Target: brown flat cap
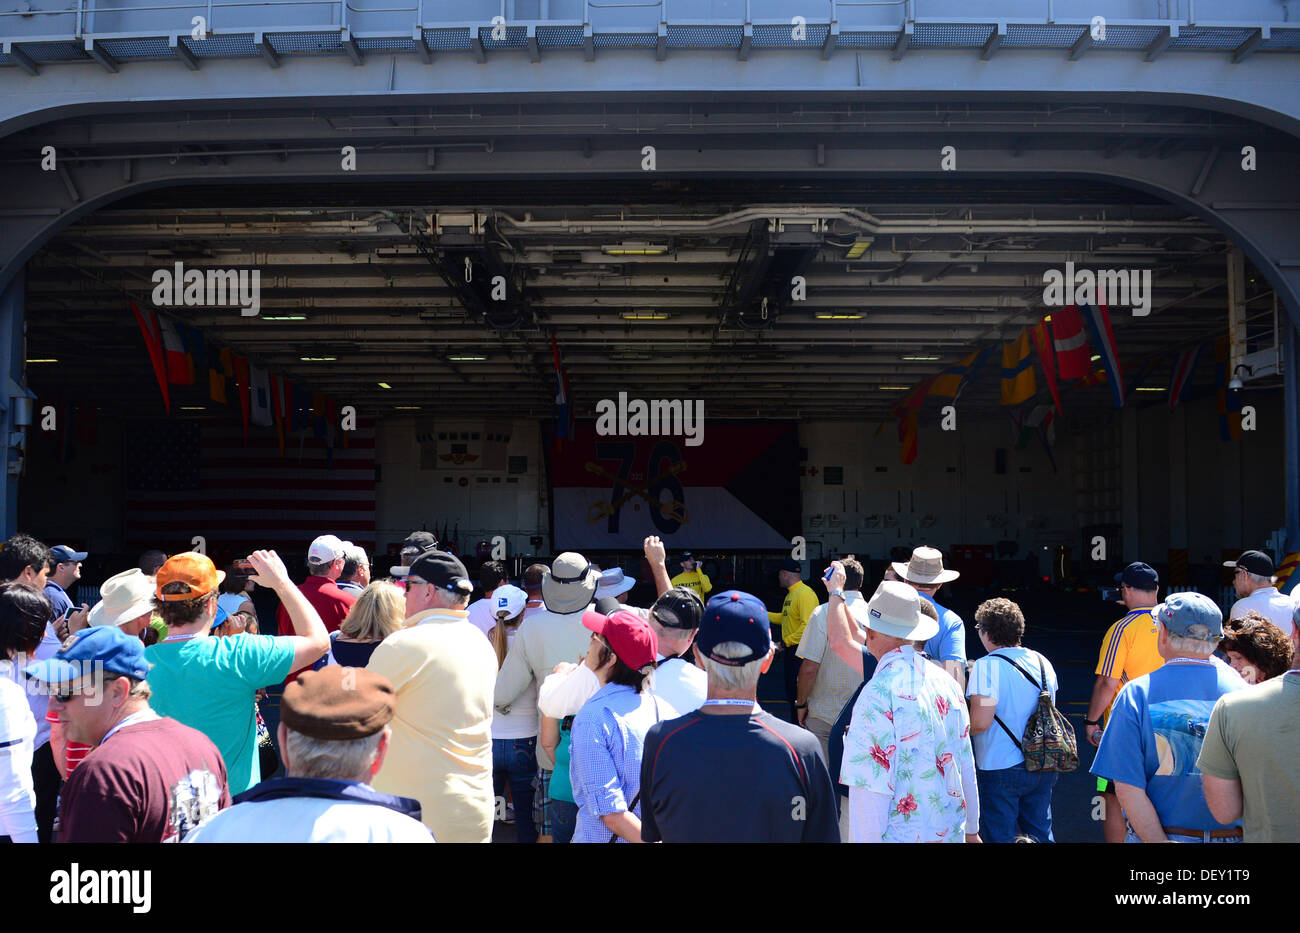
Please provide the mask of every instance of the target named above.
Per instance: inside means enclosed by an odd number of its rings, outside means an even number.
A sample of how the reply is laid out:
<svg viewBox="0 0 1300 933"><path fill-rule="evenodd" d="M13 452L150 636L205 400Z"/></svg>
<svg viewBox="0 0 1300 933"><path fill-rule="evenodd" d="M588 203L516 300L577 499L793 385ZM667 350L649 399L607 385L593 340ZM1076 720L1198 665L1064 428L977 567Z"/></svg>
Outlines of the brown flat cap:
<svg viewBox="0 0 1300 933"><path fill-rule="evenodd" d="M393 717L396 705L395 695L389 679L365 669L330 665L316 671L305 671L285 688L281 702L281 720L287 727L303 735L324 740L347 740L367 737L381 730Z"/></svg>

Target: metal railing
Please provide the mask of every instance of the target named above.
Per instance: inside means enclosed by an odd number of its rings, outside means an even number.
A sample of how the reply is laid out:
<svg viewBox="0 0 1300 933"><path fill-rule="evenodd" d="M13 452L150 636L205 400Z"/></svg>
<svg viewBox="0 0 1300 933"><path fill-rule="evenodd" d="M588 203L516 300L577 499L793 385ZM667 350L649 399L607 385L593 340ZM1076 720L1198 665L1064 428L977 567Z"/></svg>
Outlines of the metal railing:
<svg viewBox="0 0 1300 933"><path fill-rule="evenodd" d="M75 39L87 34L87 21L96 14L122 14L196 11L204 14L206 31L230 34L249 31L291 32L296 29L349 28L349 21L368 14L413 14L413 28L466 27L476 22L467 18L440 19L432 23L425 23L425 0L417 0L411 5L370 7L353 0L197 0L170 5L120 2L112 6L100 6L92 0L76 0L75 5L49 10L0 10L0 24L16 18L69 16L75 18ZM582 0L582 21L549 19L549 2L539 4L540 19L512 21L507 26L592 26L593 11L658 10L657 22L670 25L667 0ZM338 8L337 23L332 12L327 23L254 26L234 20L227 22L227 12L242 8L265 10L298 7ZM1148 23L1155 25L1195 25L1197 16L1196 0L1152 0L1152 19L1125 20L1125 24ZM901 7L901 23L914 24L923 0L826 0L827 22L838 22L842 11L851 8ZM967 14L938 17L927 22L988 23L1001 19L996 12L981 15ZM1283 22L1268 23L1243 20L1238 24L1221 21L1214 25L1246 28L1291 26ZM1056 0L1045 0L1046 25L1056 23ZM752 23L752 0L745 0L744 23ZM498 0L498 17L505 18L507 0ZM141 35L168 34L177 30L145 31ZM1032 21L1012 17L1012 21L1023 24ZM4 36L22 42L22 36ZM881 29L879 25L864 28Z"/></svg>

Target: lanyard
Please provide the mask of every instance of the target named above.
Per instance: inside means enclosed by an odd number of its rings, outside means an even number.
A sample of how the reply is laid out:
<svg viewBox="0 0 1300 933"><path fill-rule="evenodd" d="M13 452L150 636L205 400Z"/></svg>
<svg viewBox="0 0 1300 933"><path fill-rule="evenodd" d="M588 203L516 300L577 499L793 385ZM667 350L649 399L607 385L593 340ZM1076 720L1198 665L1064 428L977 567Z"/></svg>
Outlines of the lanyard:
<svg viewBox="0 0 1300 933"><path fill-rule="evenodd" d="M752 708L757 705L756 701L744 699L707 699L700 707L711 706L740 706Z"/></svg>
<svg viewBox="0 0 1300 933"><path fill-rule="evenodd" d="M142 722L160 718L151 708L147 708L130 716L121 721L106 733L100 741L101 745L122 728Z"/></svg>
<svg viewBox="0 0 1300 933"><path fill-rule="evenodd" d="M163 639L163 642L169 642L187 640L197 637L198 633L189 633L191 634L169 635Z"/></svg>

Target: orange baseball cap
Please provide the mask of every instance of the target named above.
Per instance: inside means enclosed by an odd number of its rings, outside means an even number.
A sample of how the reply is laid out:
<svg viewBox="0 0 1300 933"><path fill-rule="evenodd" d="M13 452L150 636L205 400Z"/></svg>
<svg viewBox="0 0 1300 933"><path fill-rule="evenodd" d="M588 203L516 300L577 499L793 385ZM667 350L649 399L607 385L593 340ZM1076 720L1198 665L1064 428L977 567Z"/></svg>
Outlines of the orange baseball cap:
<svg viewBox="0 0 1300 933"><path fill-rule="evenodd" d="M209 557L195 552L184 552L170 557L159 570L156 577L156 594L162 601L178 601L190 599L210 593L217 589L226 576L225 571L217 570ZM163 594L163 587L172 583L184 583L189 587L186 593Z"/></svg>

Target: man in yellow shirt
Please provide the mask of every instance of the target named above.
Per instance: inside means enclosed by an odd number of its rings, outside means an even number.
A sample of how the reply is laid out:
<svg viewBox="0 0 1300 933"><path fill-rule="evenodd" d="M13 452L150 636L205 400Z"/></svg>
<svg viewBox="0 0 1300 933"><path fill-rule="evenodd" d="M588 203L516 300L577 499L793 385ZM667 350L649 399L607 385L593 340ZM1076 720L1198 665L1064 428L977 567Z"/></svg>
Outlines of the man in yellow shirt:
<svg viewBox="0 0 1300 933"><path fill-rule="evenodd" d="M672 586L685 586L693 590L706 602L712 590L710 578L701 571L699 562L693 558L692 552L684 552L680 565L683 572L673 577L671 581Z"/></svg>
<svg viewBox="0 0 1300 933"><path fill-rule="evenodd" d="M1158 575L1147 563L1133 562L1114 578L1120 583L1120 601L1129 609L1128 613L1110 627L1103 640L1096 673L1097 677L1085 721L1087 740L1096 747L1100 744L1104 718L1108 719L1112 703L1123 685L1162 666L1164 661L1157 648L1158 632L1151 610L1157 603ZM1126 836L1126 823L1112 782L1098 778L1098 793L1102 795L1104 837L1108 843L1122 843Z"/></svg>
<svg viewBox="0 0 1300 933"><path fill-rule="evenodd" d="M490 842L494 811L491 728L498 663L490 643L470 621L466 610L473 587L462 563L452 554L430 549L421 553L410 567L392 568L406 582L406 627L390 635L375 649L367 668L391 681L396 698L396 712L390 725L392 734L384 767L372 780L372 786L381 792L420 800L423 821L439 842Z"/></svg>
<svg viewBox="0 0 1300 933"><path fill-rule="evenodd" d="M780 625L782 644L789 651L782 651L785 693L790 707L790 721L798 724L798 710L796 706L798 673L803 660L794 653L810 618L820 603L814 591L801 580L802 564L798 561L788 558L781 562L778 572L778 581L787 591L781 613L767 612L771 625Z"/></svg>

